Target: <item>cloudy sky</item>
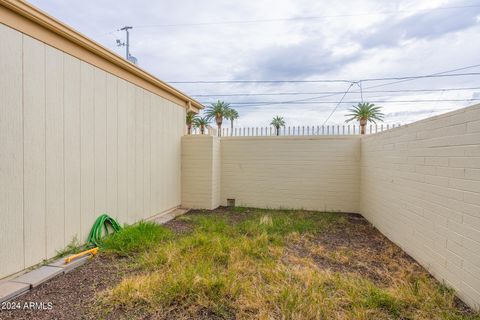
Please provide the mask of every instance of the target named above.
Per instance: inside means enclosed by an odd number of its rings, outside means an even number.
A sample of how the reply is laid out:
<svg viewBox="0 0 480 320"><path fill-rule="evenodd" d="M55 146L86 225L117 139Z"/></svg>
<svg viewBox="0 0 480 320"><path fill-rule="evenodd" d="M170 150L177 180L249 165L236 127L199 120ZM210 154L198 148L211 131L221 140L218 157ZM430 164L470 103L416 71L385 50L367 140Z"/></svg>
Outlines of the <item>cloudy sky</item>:
<svg viewBox="0 0 480 320"><path fill-rule="evenodd" d="M283 116L289 125L314 125L343 123L347 109L361 100L360 86L363 90L363 99L383 106L387 123L406 123L465 106L480 102L480 75L435 77L403 81L393 79L361 81L352 85L348 82L301 82L321 80L340 80L356 81L367 79L390 78L437 74L480 73L480 66L464 69L469 66L480 65L480 0L474 0L360 0L338 1L314 0L164 0L160 1L88 0L30 0L33 4L120 55L124 55L124 48L116 47L116 39L124 40L125 34L117 30L125 25L131 25L131 53L138 58L140 67L204 103L208 103L221 99L230 103L241 113L237 126L266 126L274 115ZM218 83L174 83L186 81L229 81ZM298 82L240 82L257 80L294 81ZM338 103L348 89L342 103Z"/></svg>

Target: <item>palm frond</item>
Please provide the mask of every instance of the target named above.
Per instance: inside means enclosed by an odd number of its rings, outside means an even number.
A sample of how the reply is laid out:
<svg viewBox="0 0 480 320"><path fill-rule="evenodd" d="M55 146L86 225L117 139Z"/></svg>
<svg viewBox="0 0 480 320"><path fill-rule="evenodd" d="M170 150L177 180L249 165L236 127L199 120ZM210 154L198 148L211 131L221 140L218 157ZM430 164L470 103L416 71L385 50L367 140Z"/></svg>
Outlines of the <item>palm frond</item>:
<svg viewBox="0 0 480 320"><path fill-rule="evenodd" d="M225 118L230 120L234 120L239 118L239 113L234 109L230 107L228 107L226 111L224 116Z"/></svg>
<svg viewBox="0 0 480 320"><path fill-rule="evenodd" d="M348 111L349 112L345 116L349 118L344 122L350 122L356 120L358 121L365 120L369 122L376 123L376 121L383 121L384 115L381 111L382 107L378 106L374 104L367 102L363 102L365 103L360 103L356 106L352 106Z"/></svg>
<svg viewBox="0 0 480 320"><path fill-rule="evenodd" d="M216 103L213 103L205 109L204 113L206 117L210 120L218 117L225 118L227 113L229 109L229 104L223 101L218 100Z"/></svg>
<svg viewBox="0 0 480 320"><path fill-rule="evenodd" d="M285 125L285 123L284 118L277 115L272 120L270 124L271 125L278 129L278 128L286 126Z"/></svg>
<svg viewBox="0 0 480 320"><path fill-rule="evenodd" d="M187 112L186 117L186 125L193 125L195 121L196 117L197 119L197 114L194 114L196 113L189 111L191 112Z"/></svg>
<svg viewBox="0 0 480 320"><path fill-rule="evenodd" d="M204 127L209 125L210 121L206 116L202 117L196 117L194 122L194 126L198 128L203 126Z"/></svg>

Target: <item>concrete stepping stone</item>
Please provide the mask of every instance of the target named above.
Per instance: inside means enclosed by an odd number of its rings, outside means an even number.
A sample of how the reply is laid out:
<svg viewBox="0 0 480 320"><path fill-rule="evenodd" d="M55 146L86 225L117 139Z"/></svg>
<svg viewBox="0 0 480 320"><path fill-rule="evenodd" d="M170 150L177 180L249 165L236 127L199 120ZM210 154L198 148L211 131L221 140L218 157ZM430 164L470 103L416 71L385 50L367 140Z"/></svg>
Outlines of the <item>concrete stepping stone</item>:
<svg viewBox="0 0 480 320"><path fill-rule="evenodd" d="M16 282L20 283L29 284L32 288L37 286L63 272L63 268L50 266L43 266L39 268L29 272L11 280L12 282Z"/></svg>
<svg viewBox="0 0 480 320"><path fill-rule="evenodd" d="M165 214L159 217L154 219L153 221L156 223L160 224L164 224L169 221L175 218L176 217L171 214L169 213L170 214Z"/></svg>
<svg viewBox="0 0 480 320"><path fill-rule="evenodd" d="M30 289L30 284L23 283L10 281L6 281L4 282L0 282L0 303L6 301L7 301L20 295L26 292Z"/></svg>
<svg viewBox="0 0 480 320"><path fill-rule="evenodd" d="M53 267L62 268L63 272L63 273L67 273L80 266L85 264L91 257L91 255L88 255L81 257L74 260L67 264L65 264L65 260L67 257L62 258L47 265Z"/></svg>
<svg viewBox="0 0 480 320"><path fill-rule="evenodd" d="M153 222L160 224L164 224L171 220L172 220L178 216L182 215L189 211L190 210L186 209L179 208L164 214L162 214L153 218L152 219Z"/></svg>

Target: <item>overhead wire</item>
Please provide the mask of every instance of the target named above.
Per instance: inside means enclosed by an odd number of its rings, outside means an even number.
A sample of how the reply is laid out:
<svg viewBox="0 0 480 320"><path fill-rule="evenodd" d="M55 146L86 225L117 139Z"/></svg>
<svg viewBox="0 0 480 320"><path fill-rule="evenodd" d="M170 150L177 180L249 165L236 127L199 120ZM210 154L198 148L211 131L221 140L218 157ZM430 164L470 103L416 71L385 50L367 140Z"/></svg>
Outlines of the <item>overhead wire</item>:
<svg viewBox="0 0 480 320"><path fill-rule="evenodd" d="M480 66L480 64L474 64L476 65L472 65L454 69L449 70L431 74L431 76L440 76L453 72L465 70L478 67ZM375 85L364 88L366 89L371 89L385 86L395 84L411 81L416 79L404 79L402 80L391 82L384 84Z"/></svg>
<svg viewBox="0 0 480 320"><path fill-rule="evenodd" d="M325 125L331 117L342 102L345 97L354 84L355 83L351 83L347 90L346 90L341 98L332 111L323 123L323 125Z"/></svg>
<svg viewBox="0 0 480 320"><path fill-rule="evenodd" d="M255 96L279 96L302 95L307 95L330 94L343 94L345 91L317 91L315 92L283 92L261 93L235 93L201 94L190 94L191 97L232 97ZM372 93L388 93L429 92L461 91L471 90L475 90L480 89L480 87L461 87L459 88L448 88L426 89L409 89L387 90L371 90L369 91L363 90L363 94ZM360 91L349 91L352 93L360 93Z"/></svg>
<svg viewBox="0 0 480 320"><path fill-rule="evenodd" d="M404 78L401 80L373 86L366 87L365 89L369 89L388 85L397 84L401 82L411 81L422 78L429 77L435 77L450 76L455 75L459 76L462 74L449 74L452 72L460 71L478 67L480 66L480 64L474 64L476 65L471 65L459 68L453 69L448 70L426 75L420 76L397 77L379 78L368 78L377 80L382 79L397 79ZM276 102L266 102L262 104L263 106L272 105L285 104L297 102L309 101L322 98L330 97L338 95L337 93L330 94L308 98L295 100ZM357 81L368 81L368 79L362 79ZM349 82L354 84L356 81L350 80ZM251 101L247 104L252 104ZM325 103L331 103L330 101ZM468 73L469 75L472 73ZM259 103L252 103L257 104Z"/></svg>
<svg viewBox="0 0 480 320"><path fill-rule="evenodd" d="M463 76L473 76L480 75L480 72L458 73L451 74L452 71L447 71L435 74L419 75L414 76L392 77L369 78L353 80L343 79L327 79L305 80L206 80L184 81L167 81L168 83L175 84L219 84L226 83L224 84L237 83L333 83L337 82L338 83L342 82L346 83L359 82L367 82L378 81L397 80L406 81L427 78L452 77ZM473 66L469 66L468 68L478 67L480 64L478 64Z"/></svg>
<svg viewBox="0 0 480 320"><path fill-rule="evenodd" d="M430 102L438 102L438 99L416 99L412 100L372 100L368 102L383 103L407 103ZM290 101L292 102L278 102L274 104L312 104L310 105L317 104L328 104L337 103L337 101L302 101L296 102ZM237 102L229 103L230 105L235 106L241 105L246 106L256 106L254 105L263 106L272 104L269 102L256 101L254 102ZM469 99L445 99L441 101L448 102L461 102L476 101L480 101L480 98L473 98ZM354 104L359 102L357 101L343 101L340 103L349 104ZM203 104L210 104L215 102L213 100L208 102L200 102Z"/></svg>
<svg viewBox="0 0 480 320"><path fill-rule="evenodd" d="M318 20L330 18L347 18L361 16L384 15L398 14L412 12L423 12L428 11L445 10L480 7L477 3L472 5L456 6L450 6L431 8L412 10L379 11L375 12L354 13L346 14L323 15L315 16L305 16L286 18L253 19L249 20L214 21L210 21L187 23L156 24L146 25L138 25L134 28L155 28L176 27L199 26L221 25L244 24L269 23L274 22L278 22Z"/></svg>

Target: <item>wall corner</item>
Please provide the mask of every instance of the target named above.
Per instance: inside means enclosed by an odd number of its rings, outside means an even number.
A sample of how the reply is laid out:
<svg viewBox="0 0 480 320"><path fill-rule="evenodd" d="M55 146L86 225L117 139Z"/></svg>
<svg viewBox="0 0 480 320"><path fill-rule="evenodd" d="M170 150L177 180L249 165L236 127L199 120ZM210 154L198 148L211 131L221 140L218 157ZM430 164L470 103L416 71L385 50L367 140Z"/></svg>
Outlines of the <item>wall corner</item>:
<svg viewBox="0 0 480 320"><path fill-rule="evenodd" d="M221 173L220 144L220 138L215 136L203 135L187 135L182 137L181 176L182 202L182 207L197 209L206 209L211 210L217 208L220 204L220 182Z"/></svg>

